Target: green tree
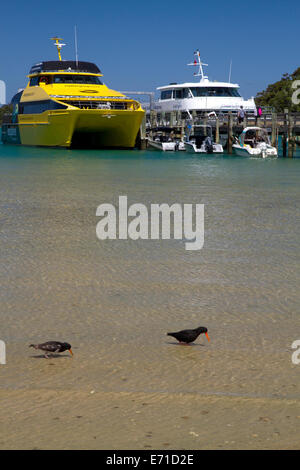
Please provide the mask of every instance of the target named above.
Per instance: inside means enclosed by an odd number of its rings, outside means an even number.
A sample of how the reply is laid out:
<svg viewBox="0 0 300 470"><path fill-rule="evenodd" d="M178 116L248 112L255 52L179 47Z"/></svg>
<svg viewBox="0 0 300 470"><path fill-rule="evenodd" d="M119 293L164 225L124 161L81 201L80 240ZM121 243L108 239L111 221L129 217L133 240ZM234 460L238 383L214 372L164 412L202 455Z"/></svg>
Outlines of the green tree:
<svg viewBox="0 0 300 470"><path fill-rule="evenodd" d="M293 82L296 80L300 80L300 67L291 74L284 74L281 80L269 85L264 91L257 93L255 100L257 106L268 106L274 108L278 112L283 112L285 108L290 110L288 111L295 112L300 111L300 105L293 104L292 100L292 96L295 90L292 87Z"/></svg>
<svg viewBox="0 0 300 470"><path fill-rule="evenodd" d="M3 119L3 115L6 114L10 114L12 113L12 109L13 109L11 104L7 105L3 105L0 109L0 124L2 124Z"/></svg>

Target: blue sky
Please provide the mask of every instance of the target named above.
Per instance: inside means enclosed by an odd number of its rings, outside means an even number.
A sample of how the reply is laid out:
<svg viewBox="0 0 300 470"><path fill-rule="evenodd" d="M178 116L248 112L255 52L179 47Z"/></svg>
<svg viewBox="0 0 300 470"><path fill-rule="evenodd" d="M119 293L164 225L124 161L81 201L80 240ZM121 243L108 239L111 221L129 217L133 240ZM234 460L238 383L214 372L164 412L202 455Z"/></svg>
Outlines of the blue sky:
<svg viewBox="0 0 300 470"><path fill-rule="evenodd" d="M74 59L74 24L77 28L79 59L95 62L104 74L104 82L112 88L119 90L133 90L154 91L156 87L170 82L193 81L192 68L185 65L193 59L193 51L199 48L203 61L210 64L206 71L210 79L228 81L229 64L232 59L232 81L241 85L241 93L245 98L255 95L269 84L280 79L283 73L290 73L300 66L300 27L300 0L272 0L246 2L238 1L203 0L176 1L166 0L146 2L134 0L120 1L79 0L51 1L6 1L1 4L1 21L0 36L1 42L0 79L6 81L8 102L17 89L26 85L26 76L34 63L43 60L55 60L57 56L56 50L49 38L56 34L62 37L67 45L62 50L63 59Z"/></svg>

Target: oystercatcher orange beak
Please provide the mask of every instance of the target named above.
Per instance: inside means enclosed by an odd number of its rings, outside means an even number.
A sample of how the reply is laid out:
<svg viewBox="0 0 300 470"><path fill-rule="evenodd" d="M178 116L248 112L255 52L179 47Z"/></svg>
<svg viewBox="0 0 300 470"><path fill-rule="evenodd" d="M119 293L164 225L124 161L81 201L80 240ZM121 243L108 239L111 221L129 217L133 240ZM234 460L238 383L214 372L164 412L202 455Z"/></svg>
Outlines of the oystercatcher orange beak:
<svg viewBox="0 0 300 470"><path fill-rule="evenodd" d="M205 334L207 338L208 341L210 341L210 339L207 332Z"/></svg>
<svg viewBox="0 0 300 470"><path fill-rule="evenodd" d="M70 347L69 351L72 356L73 356L73 353Z"/></svg>

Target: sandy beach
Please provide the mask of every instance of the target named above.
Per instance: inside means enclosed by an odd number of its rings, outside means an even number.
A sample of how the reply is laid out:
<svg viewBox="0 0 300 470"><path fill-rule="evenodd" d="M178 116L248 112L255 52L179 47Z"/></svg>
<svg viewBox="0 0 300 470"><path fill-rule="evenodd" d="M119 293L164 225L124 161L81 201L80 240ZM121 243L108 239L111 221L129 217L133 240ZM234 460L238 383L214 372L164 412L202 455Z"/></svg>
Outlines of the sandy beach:
<svg viewBox="0 0 300 470"><path fill-rule="evenodd" d="M39 390L29 391L0 392L1 404L1 439L0 443L1 449L114 449L118 450L133 449L141 450L154 449L299 449L300 411L300 400L260 399L253 399L237 397L217 397L213 396L201 397L195 394L168 394L81 392Z"/></svg>
<svg viewBox="0 0 300 470"><path fill-rule="evenodd" d="M249 351L240 351L239 361L234 352L220 354L220 350L212 344L208 346L203 339L193 346L182 346L162 339L162 345L157 344L144 352L152 363L147 365L142 358L132 356L132 348L127 345L115 345L103 347L83 345L75 348L73 358L66 353L46 360L37 350L16 358L22 349L19 345L11 346L15 366L1 366L2 386L0 392L1 449L150 449L298 449L300 430L300 400L297 396L299 382L297 365L287 364L286 382L282 383L277 373L283 360L289 360L288 352L261 357L258 353L251 356ZM178 357L168 373L168 364L172 356ZM189 370L181 369L184 363L191 363ZM231 368L226 370L227 361L231 361ZM90 357L86 349L94 350ZM122 360L116 352L122 350ZM160 356L156 356L156 349L160 349ZM269 365L264 368L265 360Z"/></svg>

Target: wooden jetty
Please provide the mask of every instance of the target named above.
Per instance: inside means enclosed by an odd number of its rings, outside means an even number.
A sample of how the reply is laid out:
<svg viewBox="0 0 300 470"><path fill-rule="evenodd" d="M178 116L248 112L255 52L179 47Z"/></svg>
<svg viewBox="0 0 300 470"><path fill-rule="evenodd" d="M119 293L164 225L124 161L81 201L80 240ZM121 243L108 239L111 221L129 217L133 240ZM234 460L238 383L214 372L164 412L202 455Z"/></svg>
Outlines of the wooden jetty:
<svg viewBox="0 0 300 470"><path fill-rule="evenodd" d="M226 142L227 153L232 154L232 146L235 136L239 136L245 127L256 126L266 129L270 137L272 145L278 149L279 136L281 136L282 149L283 157L293 157L297 146L300 146L300 113L291 113L287 110L283 113L274 113L276 112L265 113L261 116L257 118L253 115L246 116L242 124L238 124L236 113L228 112L227 114L211 117L197 114L195 110L191 113L192 119L180 111L165 112L159 112L152 110L146 114L140 130L140 138L138 144L138 148L145 149L147 146L147 138L153 138L157 135L168 135L171 133L175 138L183 139L188 127L193 131L193 126L201 124L211 125L215 143Z"/></svg>

